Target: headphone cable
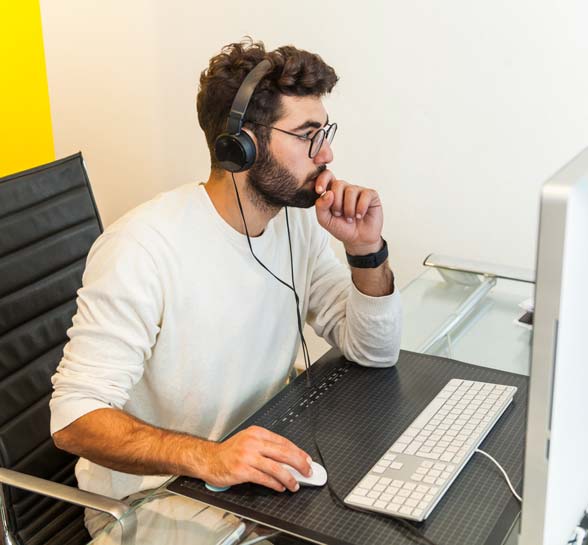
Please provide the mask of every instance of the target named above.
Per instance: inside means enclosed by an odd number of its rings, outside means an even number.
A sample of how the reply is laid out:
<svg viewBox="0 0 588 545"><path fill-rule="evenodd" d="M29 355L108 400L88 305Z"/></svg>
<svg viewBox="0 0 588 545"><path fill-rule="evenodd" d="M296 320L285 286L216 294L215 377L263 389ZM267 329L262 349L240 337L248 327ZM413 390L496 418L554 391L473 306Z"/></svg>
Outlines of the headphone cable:
<svg viewBox="0 0 588 545"><path fill-rule="evenodd" d="M301 345L306 372L306 387L308 391L312 391L312 382L310 356L303 332L300 308L300 300L295 287L292 246L289 222L288 210L285 206L285 214L289 248L292 285L279 278L258 258L254 252L250 238L240 197L233 172L231 172L232 179L243 224L250 252L260 266L279 282L293 292L295 298L298 330L301 341ZM328 473L326 463L317 439L317 424L319 416L319 408L318 399L313 412L313 409L309 394L308 401L309 417L314 445L323 466ZM409 538L415 538L428 545L437 545L411 524L399 517L387 515L410 533ZM332 499L337 506L366 514L374 517L381 518L380 514L345 504L327 479L327 488Z"/></svg>

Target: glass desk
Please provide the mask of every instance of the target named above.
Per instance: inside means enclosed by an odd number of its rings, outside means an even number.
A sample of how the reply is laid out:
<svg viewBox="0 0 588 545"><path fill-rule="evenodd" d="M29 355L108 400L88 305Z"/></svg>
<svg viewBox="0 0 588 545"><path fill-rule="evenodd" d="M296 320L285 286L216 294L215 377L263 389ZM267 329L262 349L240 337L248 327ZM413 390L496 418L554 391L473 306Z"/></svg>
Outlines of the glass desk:
<svg viewBox="0 0 588 545"><path fill-rule="evenodd" d="M426 270L402 290L404 324L401 349L438 355L482 366L495 368L520 374L528 374L531 339L531 331L514 322L525 313L518 305L533 296L534 285L526 281L520 281L479 274L467 273L432 267ZM264 532L276 535L273 530L256 528L254 524L246 521L236 521L240 528L238 532L226 531L216 541L217 545L231 545L235 543L246 543L252 545L257 542L251 531ZM90 543L94 545L144 544L151 541L127 539L122 540L120 524L113 522ZM198 520L202 507L195 503L194 516L184 522L182 532L190 538L182 543L202 543ZM162 487L130 508L126 515L131 521L136 517L141 528L141 511L163 494L168 494ZM170 520L162 515L161 520L150 518L149 527L155 531L158 525L166 526ZM514 527L504 541L505 545L516 545L518 529Z"/></svg>

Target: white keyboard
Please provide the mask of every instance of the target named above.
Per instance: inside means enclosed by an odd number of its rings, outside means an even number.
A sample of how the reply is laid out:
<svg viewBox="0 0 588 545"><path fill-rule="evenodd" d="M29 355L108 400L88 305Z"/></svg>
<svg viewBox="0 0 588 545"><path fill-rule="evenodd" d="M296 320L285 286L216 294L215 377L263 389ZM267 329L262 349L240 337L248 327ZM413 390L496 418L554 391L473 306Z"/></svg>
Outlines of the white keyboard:
<svg viewBox="0 0 588 545"><path fill-rule="evenodd" d="M456 379L452 379L445 386L355 487L344 500L346 504L381 513L422 522L428 516L512 400L517 387Z"/></svg>

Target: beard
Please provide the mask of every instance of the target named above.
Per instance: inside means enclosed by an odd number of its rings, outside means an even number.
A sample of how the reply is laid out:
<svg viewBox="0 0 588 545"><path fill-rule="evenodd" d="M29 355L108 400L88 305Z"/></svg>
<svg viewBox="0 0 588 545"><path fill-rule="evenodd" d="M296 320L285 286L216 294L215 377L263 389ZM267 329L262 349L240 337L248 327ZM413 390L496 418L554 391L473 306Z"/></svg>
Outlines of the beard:
<svg viewBox="0 0 588 545"><path fill-rule="evenodd" d="M247 173L247 188L252 201L256 206L262 209L279 209L286 206L298 208L309 208L314 205L318 196L313 186L307 183L316 179L320 173L326 169L326 165L322 165L315 171L307 176L303 185L299 188L296 177L273 157L267 149L260 149L259 157Z"/></svg>

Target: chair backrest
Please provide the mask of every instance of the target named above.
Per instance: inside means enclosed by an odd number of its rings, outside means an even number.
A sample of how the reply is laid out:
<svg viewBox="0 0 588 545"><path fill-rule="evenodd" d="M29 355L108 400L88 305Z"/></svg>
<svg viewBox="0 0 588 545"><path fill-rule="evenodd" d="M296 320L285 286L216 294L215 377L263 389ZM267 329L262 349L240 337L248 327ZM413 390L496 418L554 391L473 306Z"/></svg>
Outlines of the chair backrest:
<svg viewBox="0 0 588 545"><path fill-rule="evenodd" d="M0 179L0 466L55 481L75 486L74 466L77 458L55 447L49 432L49 401L52 389L50 380L60 360L76 308L76 294L79 289L87 255L92 244L102 231L102 227L82 158L79 154ZM70 540L63 533L67 527L79 527L81 508L5 486L1 489L10 533L23 544L65 543Z"/></svg>

